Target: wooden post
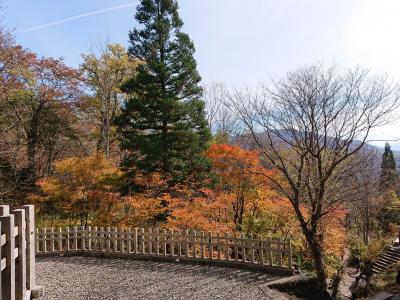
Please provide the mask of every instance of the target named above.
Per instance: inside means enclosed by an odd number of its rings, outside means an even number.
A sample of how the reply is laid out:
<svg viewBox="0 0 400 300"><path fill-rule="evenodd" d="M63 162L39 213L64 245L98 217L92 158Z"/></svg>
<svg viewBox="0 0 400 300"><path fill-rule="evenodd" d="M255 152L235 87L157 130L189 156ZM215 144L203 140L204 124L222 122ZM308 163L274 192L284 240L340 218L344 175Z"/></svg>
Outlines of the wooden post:
<svg viewBox="0 0 400 300"><path fill-rule="evenodd" d="M124 228L120 228L120 249L121 253L124 253L125 251L125 232Z"/></svg>
<svg viewBox="0 0 400 300"><path fill-rule="evenodd" d="M51 252L54 252L55 250L55 238L54 229L53 226L50 230L50 240L51 238L50 244L51 248Z"/></svg>
<svg viewBox="0 0 400 300"><path fill-rule="evenodd" d="M226 231L224 235L225 239L225 247L226 253L225 251L226 259L228 261L230 260L229 245L229 235Z"/></svg>
<svg viewBox="0 0 400 300"><path fill-rule="evenodd" d="M152 230L150 227L148 230L148 238L149 236L148 241L149 245L148 250L149 248L149 254L151 255L153 250L152 247L153 238L152 237Z"/></svg>
<svg viewBox="0 0 400 300"><path fill-rule="evenodd" d="M212 236L212 232L209 232L208 235L208 248L209 252L208 254L208 258L212 260L213 258L213 249Z"/></svg>
<svg viewBox="0 0 400 300"><path fill-rule="evenodd" d="M42 228L42 238L43 248L43 252L47 252L47 237L46 228Z"/></svg>
<svg viewBox="0 0 400 300"><path fill-rule="evenodd" d="M205 240L205 234L203 230L201 233L201 243L200 248L201 254L201 258L204 259L205 255L205 246L204 248Z"/></svg>
<svg viewBox="0 0 400 300"><path fill-rule="evenodd" d="M81 226L80 234L81 236L81 249L82 251L86 250L85 243L85 226Z"/></svg>
<svg viewBox="0 0 400 300"><path fill-rule="evenodd" d="M182 255L182 230L179 230L178 233L178 256L181 257Z"/></svg>
<svg viewBox="0 0 400 300"><path fill-rule="evenodd" d="M106 238L107 245L106 246L106 251L109 252L111 251L111 228L109 227L107 227Z"/></svg>
<svg viewBox="0 0 400 300"><path fill-rule="evenodd" d="M38 228L35 229L36 237L36 252L40 252L40 247L38 246L40 246L39 242L40 243L41 236Z"/></svg>
<svg viewBox="0 0 400 300"><path fill-rule="evenodd" d="M118 244L117 243L118 234L118 230L115 226L113 229L113 252L117 252L117 248Z"/></svg>
<svg viewBox="0 0 400 300"><path fill-rule="evenodd" d="M77 226L74 226L73 229L73 243L74 247L73 245L74 248L72 248L76 251L78 248L77 230Z"/></svg>
<svg viewBox="0 0 400 300"><path fill-rule="evenodd" d="M66 250L69 251L70 249L70 234L69 227L66 227Z"/></svg>
<svg viewBox="0 0 400 300"><path fill-rule="evenodd" d="M8 215L10 214L0 217L0 222L2 225L2 234L5 234L7 243L5 245L2 249L4 249L2 255L5 259L6 263L6 266L1 275L2 277L2 289L1 291L2 295L2 299L6 299L15 300L15 262L14 251L15 247L14 222L14 215Z"/></svg>
<svg viewBox="0 0 400 300"><path fill-rule="evenodd" d="M268 255L269 265L272 266L273 266L273 262L272 247L272 241L271 237L268 237Z"/></svg>
<svg viewBox="0 0 400 300"><path fill-rule="evenodd" d="M238 246L237 235L235 232L234 237L234 254L235 260L237 263L238 259Z"/></svg>
<svg viewBox="0 0 400 300"><path fill-rule="evenodd" d="M193 247L192 254L195 259L197 258L196 243L197 236L197 232L195 231L194 231L192 236L193 238Z"/></svg>
<svg viewBox="0 0 400 300"><path fill-rule="evenodd" d="M92 227L90 226L87 227L88 231L88 249L89 251L92 250Z"/></svg>
<svg viewBox="0 0 400 300"><path fill-rule="evenodd" d="M95 226L93 228L93 236L92 240L93 246L92 246L94 250L99 250L98 247L97 243L98 241L98 236L97 238L98 232L98 228L99 227Z"/></svg>
<svg viewBox="0 0 400 300"><path fill-rule="evenodd" d="M221 260L221 247L220 238L220 234L218 231L217 236L217 259L220 260Z"/></svg>
<svg viewBox="0 0 400 300"><path fill-rule="evenodd" d="M170 247L171 248L170 253L172 257L175 255L175 251L174 247L175 249L174 236L174 231L172 228L170 231L171 238Z"/></svg>
<svg viewBox="0 0 400 300"><path fill-rule="evenodd" d="M264 254L264 245L263 236L259 236L260 246L260 258L261 262L260 262L263 267L265 263Z"/></svg>
<svg viewBox="0 0 400 300"><path fill-rule="evenodd" d="M281 268L282 264L282 244L283 242L281 238L278 238L278 259L279 265Z"/></svg>
<svg viewBox="0 0 400 300"><path fill-rule="evenodd" d="M189 230L185 230L185 255L187 257L189 257Z"/></svg>
<svg viewBox="0 0 400 300"><path fill-rule="evenodd" d="M0 205L0 216L5 216L9 215L9 206L7 205Z"/></svg>
<svg viewBox="0 0 400 300"><path fill-rule="evenodd" d="M159 244L160 236L159 230L157 227L156 232L156 237L157 235L156 240L157 238L156 243L156 254L159 255L160 253L160 242Z"/></svg>
<svg viewBox="0 0 400 300"><path fill-rule="evenodd" d="M4 234L4 243L3 240L3 234L1 226L1 220L0 222L0 300L2 300L2 273L3 269L2 248L4 244L5 246L6 241L6 237ZM4 265L4 269L6 266L7 265ZM4 262L5 264L5 261Z"/></svg>
<svg viewBox="0 0 400 300"><path fill-rule="evenodd" d="M18 226L18 232L15 241L16 242L15 246L18 250L17 255L15 262L15 296L17 300L25 300L26 288L26 236L25 209L19 209L13 210L13 214L15 217L15 226Z"/></svg>
<svg viewBox="0 0 400 300"><path fill-rule="evenodd" d="M138 228L135 228L134 245L134 250L135 254L138 254L139 253L138 248Z"/></svg>
<svg viewBox="0 0 400 300"><path fill-rule="evenodd" d="M166 229L163 229L163 255L165 256L167 255L167 251L166 236L167 232Z"/></svg>
<svg viewBox="0 0 400 300"><path fill-rule="evenodd" d="M103 251L105 248L105 234L104 227L100 227L99 230L100 230L99 233L99 246L98 246L100 251Z"/></svg>
<svg viewBox="0 0 400 300"><path fill-rule="evenodd" d="M292 268L292 250L291 241L289 238L288 241L288 266L291 270Z"/></svg>
<svg viewBox="0 0 400 300"><path fill-rule="evenodd" d="M131 253L132 251L132 247L131 232L131 228L128 228L128 234L127 232L128 236L128 240L127 238L128 242L128 253Z"/></svg>
<svg viewBox="0 0 400 300"><path fill-rule="evenodd" d="M141 253L144 254L146 253L145 248L145 233L144 228L141 228L140 233L141 231Z"/></svg>
<svg viewBox="0 0 400 300"><path fill-rule="evenodd" d="M27 284L27 289L31 290L36 287L35 276L35 233L34 210L34 205L26 205L22 207L25 209L26 233L26 261L27 269L26 267L27 272L26 276Z"/></svg>
<svg viewBox="0 0 400 300"><path fill-rule="evenodd" d="M58 229L58 251L61 252L63 251L62 244L62 229L60 226Z"/></svg>
<svg viewBox="0 0 400 300"><path fill-rule="evenodd" d="M241 238L242 254L242 261L245 262L246 262L246 237L244 233L241 234Z"/></svg>
<svg viewBox="0 0 400 300"><path fill-rule="evenodd" d="M250 241L250 247L251 263L255 264L254 263L255 259L254 252L254 241L253 234L251 234L249 235Z"/></svg>

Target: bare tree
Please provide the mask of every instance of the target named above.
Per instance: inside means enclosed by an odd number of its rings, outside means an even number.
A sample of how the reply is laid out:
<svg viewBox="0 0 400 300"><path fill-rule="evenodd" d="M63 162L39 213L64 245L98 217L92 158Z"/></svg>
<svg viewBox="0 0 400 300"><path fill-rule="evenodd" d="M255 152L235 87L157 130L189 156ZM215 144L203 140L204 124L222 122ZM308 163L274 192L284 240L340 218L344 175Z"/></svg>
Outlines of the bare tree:
<svg viewBox="0 0 400 300"><path fill-rule="evenodd" d="M383 200L380 196L379 184L380 180L380 161L381 155L378 150L371 147L363 147L354 157L351 163L354 167L356 171L351 183L357 192L350 203L348 204L349 212L350 225L354 226L358 233L362 238L365 245L369 244L370 237L373 232L381 206L383 205Z"/></svg>
<svg viewBox="0 0 400 300"><path fill-rule="evenodd" d="M206 107L206 115L208 123L210 128L213 133L220 136L223 140L228 141L237 137L242 133L242 128L238 119L232 112L229 108L227 104L228 94L228 90L226 86L223 82L214 82L209 84L204 87L204 96Z"/></svg>
<svg viewBox="0 0 400 300"><path fill-rule="evenodd" d="M284 79L273 82L271 87L263 86L257 91L236 91L230 95L230 105L249 132L252 140L257 146L267 163L279 171L280 177L268 177L275 185L276 189L290 200L307 242L314 261L317 279L322 293L327 295L327 273L322 247L323 237L321 233L321 224L325 216L342 206L354 193L349 185L349 180L354 174L354 170L349 163L351 159L365 144L371 129L386 124L390 121L391 112L399 106L398 90L385 78L370 76L367 71L357 68L341 72L334 67L326 68L321 65L313 65L300 68L294 72L288 73Z"/></svg>

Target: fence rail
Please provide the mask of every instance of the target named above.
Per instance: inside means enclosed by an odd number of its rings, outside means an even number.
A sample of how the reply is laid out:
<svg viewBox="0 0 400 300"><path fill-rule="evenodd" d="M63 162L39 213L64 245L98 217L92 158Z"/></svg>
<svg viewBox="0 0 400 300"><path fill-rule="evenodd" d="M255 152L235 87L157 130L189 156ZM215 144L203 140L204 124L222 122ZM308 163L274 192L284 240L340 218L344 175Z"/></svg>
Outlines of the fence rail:
<svg viewBox="0 0 400 300"><path fill-rule="evenodd" d="M39 299L42 295L42 288L35 285L35 254L34 205L29 205L23 206L23 208L14 210L10 213L9 205L0 205L0 296L0 300L16 300Z"/></svg>
<svg viewBox="0 0 400 300"><path fill-rule="evenodd" d="M87 226L67 228L47 228L37 229L36 236L36 250L37 254L78 252L83 254L88 253L119 254L123 255L153 258L157 257L196 261L217 262L229 265L237 265L269 270L278 270L292 272L292 252L290 239L285 241L280 238L265 238L258 236L240 234L240 235L221 234L211 232L181 231L137 228L132 229L93 227Z"/></svg>

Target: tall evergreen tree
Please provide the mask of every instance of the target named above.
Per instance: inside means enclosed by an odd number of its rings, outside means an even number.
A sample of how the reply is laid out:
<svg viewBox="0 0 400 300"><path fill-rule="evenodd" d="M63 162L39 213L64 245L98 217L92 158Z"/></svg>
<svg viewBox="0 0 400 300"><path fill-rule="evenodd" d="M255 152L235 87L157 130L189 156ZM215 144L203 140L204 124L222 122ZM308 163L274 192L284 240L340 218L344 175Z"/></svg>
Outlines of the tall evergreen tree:
<svg viewBox="0 0 400 300"><path fill-rule="evenodd" d="M130 152L124 162L124 166L128 168L137 168L145 172L160 172L176 181L184 181L192 174L201 174L207 166L207 161L203 155L211 135L205 118L204 103L201 99L202 95L202 88L198 85L201 79L197 70L197 65L193 55L195 51L194 46L188 35L180 31L183 23L179 16L177 0L141 0L135 18L141 26L130 32L129 36L130 40L129 55L144 62L138 66L136 76L127 82L123 88L130 96L123 109L118 122L118 128L121 135L121 148Z"/></svg>
<svg viewBox="0 0 400 300"><path fill-rule="evenodd" d="M395 186L397 179L396 163L389 143L385 143L385 150L383 154L381 166L381 177L380 186L382 190L384 190L392 188Z"/></svg>

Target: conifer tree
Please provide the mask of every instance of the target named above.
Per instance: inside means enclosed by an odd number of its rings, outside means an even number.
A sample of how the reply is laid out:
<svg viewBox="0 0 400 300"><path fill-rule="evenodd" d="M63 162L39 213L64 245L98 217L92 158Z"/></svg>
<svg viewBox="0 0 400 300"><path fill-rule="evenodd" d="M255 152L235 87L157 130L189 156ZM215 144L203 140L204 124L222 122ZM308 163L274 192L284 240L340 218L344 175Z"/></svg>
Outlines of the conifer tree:
<svg viewBox="0 0 400 300"><path fill-rule="evenodd" d="M197 70L197 65L193 55L195 51L194 46L188 35L181 31L183 23L179 16L177 0L141 0L135 17L140 26L129 33L130 40L129 55L143 62L138 66L136 76L127 82L123 88L130 96L123 109L118 122L118 128L121 135L121 148L129 152L123 164L128 169L136 168L145 172L160 172L177 182L187 180L191 174L201 174L207 167L208 163L203 153L211 136L205 116L204 103L201 99L202 95L202 88L198 85L201 79Z"/></svg>
<svg viewBox="0 0 400 300"><path fill-rule="evenodd" d="M394 187L395 183L396 185L397 178L396 163L389 143L385 143L385 150L383 154L381 166L381 179L380 186L382 190L386 190Z"/></svg>

